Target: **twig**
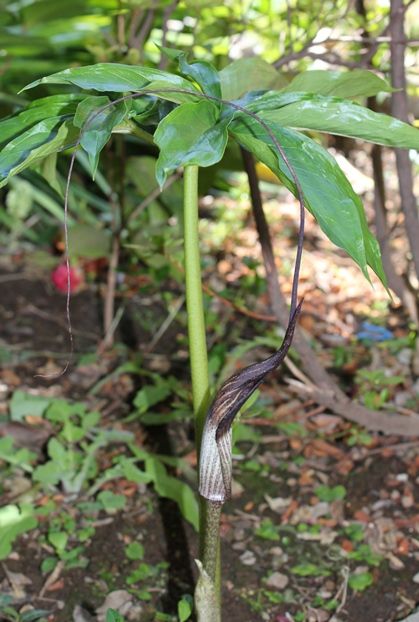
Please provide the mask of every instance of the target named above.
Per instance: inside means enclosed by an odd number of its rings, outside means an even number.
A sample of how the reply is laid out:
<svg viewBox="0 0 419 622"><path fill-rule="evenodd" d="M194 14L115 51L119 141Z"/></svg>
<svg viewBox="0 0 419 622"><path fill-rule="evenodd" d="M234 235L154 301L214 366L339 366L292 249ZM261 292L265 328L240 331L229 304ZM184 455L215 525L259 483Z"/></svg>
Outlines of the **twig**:
<svg viewBox="0 0 419 622"><path fill-rule="evenodd" d="M142 54L142 49L144 45L146 39L150 32L152 28L155 14L155 8L148 10L140 29L136 36L132 38L132 47L138 49Z"/></svg>
<svg viewBox="0 0 419 622"><path fill-rule="evenodd" d="M47 578L39 593L38 598L43 598L45 593L51 585L57 581L64 567L64 561L59 560L53 571L51 573Z"/></svg>
<svg viewBox="0 0 419 622"><path fill-rule="evenodd" d="M131 214L129 215L129 219L132 220L134 219L144 210L156 199L159 197L162 192L166 190L176 181L182 177L182 172L179 171L168 177L163 187L164 188L157 187L147 195L139 205L135 207Z"/></svg>
<svg viewBox="0 0 419 622"><path fill-rule="evenodd" d="M348 585L350 573L349 567L343 566L341 570L343 577L343 581L337 592L335 596L335 600L338 601L340 598L340 602L333 615L338 615L343 609L346 603L348 590Z"/></svg>
<svg viewBox="0 0 419 622"><path fill-rule="evenodd" d="M205 284L203 284L203 289L209 296L214 297L220 300L224 305L229 307L233 309L239 313L253 319L272 323L276 323L277 321L276 317L272 315L268 315L259 313L245 308L224 297L220 294Z"/></svg>
<svg viewBox="0 0 419 622"><path fill-rule="evenodd" d="M391 55L391 81L395 90L391 97L391 108L392 116L409 124L408 104L406 90L405 53L405 44L400 42L404 37L404 17L406 8L402 0L391 0L390 7L390 20L389 27L392 41L390 45ZM419 220L416 200L413 189L413 181L412 166L407 149L395 149L401 205L404 216L407 236L417 277L419 278Z"/></svg>
<svg viewBox="0 0 419 622"><path fill-rule="evenodd" d="M110 325L108 331L105 335L104 339L99 345L97 349L97 355L101 355L107 346L106 346L105 342L112 342L114 334L121 320L125 310L125 306L121 305L114 316Z"/></svg>
<svg viewBox="0 0 419 622"><path fill-rule="evenodd" d="M168 26L168 21L173 12L176 8L180 0L173 0L173 2L166 7L163 12L162 21L162 41L161 43L162 47L165 47L167 43L166 38L167 40ZM162 53L160 58L159 67L160 70L164 70L167 65L169 60L167 56Z"/></svg>
<svg viewBox="0 0 419 622"><path fill-rule="evenodd" d="M185 301L185 296L181 295L175 304L148 345L146 346L145 351L146 353L150 353L155 347L174 320L182 307Z"/></svg>

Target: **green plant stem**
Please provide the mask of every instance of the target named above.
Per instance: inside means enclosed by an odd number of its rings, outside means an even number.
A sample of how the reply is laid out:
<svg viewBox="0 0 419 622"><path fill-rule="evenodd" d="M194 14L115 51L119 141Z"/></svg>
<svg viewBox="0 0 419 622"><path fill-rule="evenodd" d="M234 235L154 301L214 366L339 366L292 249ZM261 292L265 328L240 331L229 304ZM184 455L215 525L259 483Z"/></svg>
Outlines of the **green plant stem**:
<svg viewBox="0 0 419 622"><path fill-rule="evenodd" d="M198 460L202 434L209 402L209 389L208 362L202 290L198 222L198 167L191 165L184 168L184 232L186 299L188 319L188 330L193 402L195 418L196 442ZM215 585L216 598L218 605L220 601L219 522L221 511L221 504L215 504L200 498L200 553L204 568Z"/></svg>
<svg viewBox="0 0 419 622"><path fill-rule="evenodd" d="M205 524L204 539L202 548L203 554L202 553L203 567L216 587L218 593L219 569L219 533L221 512L223 503L219 502L207 501L205 504Z"/></svg>
<svg viewBox="0 0 419 622"><path fill-rule="evenodd" d="M198 166L185 166L184 177L184 229L185 263L186 297L188 321L188 332L194 413L195 417L196 437L197 449L199 454L201 439L209 398L208 364L202 291L198 225Z"/></svg>

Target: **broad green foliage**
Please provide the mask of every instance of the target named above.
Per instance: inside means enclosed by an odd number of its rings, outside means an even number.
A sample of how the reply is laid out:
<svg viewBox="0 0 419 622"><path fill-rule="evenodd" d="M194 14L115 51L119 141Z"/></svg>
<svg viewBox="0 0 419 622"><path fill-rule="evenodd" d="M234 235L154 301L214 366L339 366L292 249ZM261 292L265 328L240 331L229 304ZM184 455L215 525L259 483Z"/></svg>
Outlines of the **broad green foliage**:
<svg viewBox="0 0 419 622"><path fill-rule="evenodd" d="M364 96L364 97L373 96L381 92L390 92L393 90L387 82L372 72L360 69L356 69L350 72L331 71L321 70L311 70L298 74L282 92L301 92L345 98Z"/></svg>
<svg viewBox="0 0 419 622"><path fill-rule="evenodd" d="M274 68L274 67L259 57L253 57L249 58L242 58L231 63L219 72L223 99L234 100L239 98L251 91L265 90L283 87L286 83L286 79L282 77Z"/></svg>
<svg viewBox="0 0 419 622"><path fill-rule="evenodd" d="M156 174L160 187L164 184L167 174L174 171L179 166L190 164L195 164L201 166L209 166L220 161L224 153L228 138L227 128L229 123L228 119L218 121L219 113L216 106L212 102L203 101L196 103L185 103L175 109L164 118L159 125L154 135L154 140L160 148L160 154L157 164Z"/></svg>
<svg viewBox="0 0 419 622"><path fill-rule="evenodd" d="M38 122L42 121L49 117L65 119L73 116L76 110L78 103L83 99L83 95L70 94L45 97L38 99L31 103L21 112L1 122L0 144L3 145L24 131L28 130Z"/></svg>
<svg viewBox="0 0 419 622"><path fill-rule="evenodd" d="M173 59L177 59L181 75L146 67L106 63L68 69L32 82L26 89L41 85L69 84L82 89L104 92L119 97L113 106L108 96L56 96L44 98L24 111L0 124L13 139L0 152L0 183L4 184L13 175L54 153L77 143L87 155L92 173L96 172L101 151L113 132L120 127L142 137L155 129L153 140L160 149L156 173L158 183L162 186L170 173L187 164L207 167L222 161L229 135L270 168L293 193L297 195L293 174L280 156L270 134L274 135L286 154L299 179L307 208L311 211L328 237L336 244L347 251L368 278L367 265L386 283L377 242L369 230L361 201L332 156L315 141L291 127L339 134L397 147L414 148L419 146L419 130L386 115L375 113L358 104L335 96L356 97L392 90L385 81L369 71L338 72L314 71L303 73L280 91L271 90L260 93L260 89L280 85L280 75L259 59L247 59L249 74L243 76L243 61L233 63L219 73L208 63L201 61L188 63L183 52L164 50ZM221 94L225 97L242 97L238 102L249 114L219 100ZM148 97L143 104L137 100L142 91ZM17 135L20 121L24 132ZM163 99L173 103L158 103ZM255 78L259 66L260 76Z"/></svg>
<svg viewBox="0 0 419 622"><path fill-rule="evenodd" d="M0 154L0 187L5 185L9 180L10 177L19 173L27 167L35 165L48 156L63 149L65 145L69 146L77 141L78 130L69 122L65 122L60 126L61 117L51 117L38 123L15 138L4 147Z"/></svg>
<svg viewBox="0 0 419 622"><path fill-rule="evenodd" d="M175 74L147 67L134 66L112 63L99 63L95 65L65 70L32 82L22 90L30 89L42 84L72 84L83 89L94 90L104 92L115 92L119 93L136 92L144 88L160 87L181 89L185 89L193 93L194 89L192 83Z"/></svg>
<svg viewBox="0 0 419 622"><path fill-rule="evenodd" d="M279 108L275 108L275 94L269 93L249 106L258 112L262 119L282 125L302 129L316 130L361 139L379 144L395 147L419 149L419 130L387 115L376 113L364 107L352 102L318 95L307 94L302 100ZM266 103L268 110L263 109Z"/></svg>
<svg viewBox="0 0 419 622"><path fill-rule="evenodd" d="M109 98L105 96L99 97L94 96L83 100L78 106L74 118L74 125L81 129L80 144L88 156L93 178L95 177L98 165L100 153L103 148L109 140L113 129L126 117L130 107L130 102L122 101L115 105L111 104Z"/></svg>
<svg viewBox="0 0 419 622"><path fill-rule="evenodd" d="M299 179L303 192L306 206L315 216L326 235L338 246L345 249L358 264L368 279L367 264L371 267L384 283L385 276L382 268L378 244L368 229L361 201L354 191L343 173L332 156L316 142L300 133L283 127L278 124L270 122L268 126L283 148ZM277 153L271 137L255 120L240 116L232 122L230 129L232 134L242 145L255 154L257 158L268 166L295 195L297 194L293 178L287 166Z"/></svg>

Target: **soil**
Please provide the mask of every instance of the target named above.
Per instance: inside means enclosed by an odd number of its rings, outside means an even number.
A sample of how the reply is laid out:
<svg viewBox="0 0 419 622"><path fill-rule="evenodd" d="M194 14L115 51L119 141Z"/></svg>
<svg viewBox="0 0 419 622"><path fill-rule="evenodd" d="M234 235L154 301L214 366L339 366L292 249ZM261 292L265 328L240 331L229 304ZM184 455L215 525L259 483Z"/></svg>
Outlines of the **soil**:
<svg viewBox="0 0 419 622"><path fill-rule="evenodd" d="M284 621L298 619L316 622L394 622L406 616L419 601L419 566L418 517L414 499L419 469L418 448L402 439L377 436L370 445L350 448L345 441L350 427L338 418L329 437L318 425L308 425L305 436L284 433L284 428L259 425L265 439L242 441L235 463L236 491L224 510L222 525L223 609L229 622ZM126 580L136 563L125 556L124 547L133 539L144 544L144 561L152 568L168 563L141 585L151 599L133 588L141 622L158 620L156 611L176 616L177 604L183 594L192 594L197 572L193 561L198 555L197 533L183 519L175 502L158 497L150 485L127 497L126 510L97 516L97 528L84 547L87 564L85 568L64 568L45 590L48 574L41 574L40 564L52 552L45 539L49 517L38 528L20 537L0 570L0 586L7 587L7 571L24 575L31 581L24 594L14 602L17 608L27 603L49 611L49 622L90 621L110 591L131 589ZM65 322L65 297L50 286L47 275L18 267L15 273L4 271L0 309L0 347L4 364L0 379L7 388L5 403L16 389L86 401L102 410L106 425L119 424L132 408L132 400L143 380L125 375L107 380L93 396L92 389L127 357L133 361L137 348L150 341L152 330L132 319L141 314L141 303L130 301L115 340L123 345L82 367L73 366L68 374L50 380L35 375L59 372L68 360L68 334ZM75 359L95 352L100 340L102 302L97 288L92 286L73 296L71 307L75 341ZM144 428L135 421L123 424L147 449L177 456L191 450L191 425L174 424ZM145 362L153 368L182 374L187 383L187 367L179 354L178 332L184 328L174 323ZM338 550L357 551L357 545L348 541L343 529L354 522L363 527L367 545L374 551L381 551L382 562L369 567L365 560L346 560L336 554ZM312 518L319 507L314 491L320 484L346 487L345 500L332 500L316 520ZM282 395L275 407L284 410L295 398L283 380L273 379L266 389L266 397ZM348 588L346 571L353 573L370 571L374 583L361 593ZM78 528L84 519L75 501L67 499L56 493L57 510L74 516ZM316 405L303 403L284 420L305 426ZM287 603L274 601L281 589L268 586L274 572L286 576ZM295 573L296 566L314 563L320 572L306 575ZM146 306L158 322L164 315L160 300ZM259 535L261 525L270 523L278 530L268 537ZM334 596L339 610L335 615L323 605ZM76 606L82 607L85 617L74 618ZM118 493L118 481L108 488ZM100 459L106 464L106 451ZM281 506L280 499L290 500Z"/></svg>

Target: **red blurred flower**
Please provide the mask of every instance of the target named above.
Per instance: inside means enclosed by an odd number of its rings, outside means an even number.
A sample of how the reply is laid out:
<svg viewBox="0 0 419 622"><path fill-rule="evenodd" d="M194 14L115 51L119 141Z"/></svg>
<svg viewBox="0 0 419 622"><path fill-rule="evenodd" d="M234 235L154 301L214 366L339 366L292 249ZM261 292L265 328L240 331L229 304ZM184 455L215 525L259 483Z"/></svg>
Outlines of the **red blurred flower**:
<svg viewBox="0 0 419 622"><path fill-rule="evenodd" d="M66 293L67 291L67 264L61 264L52 272L51 277L52 281L56 288L61 292ZM70 291L72 292L77 291L83 282L83 275L80 269L76 267L70 267L69 274L70 272Z"/></svg>

